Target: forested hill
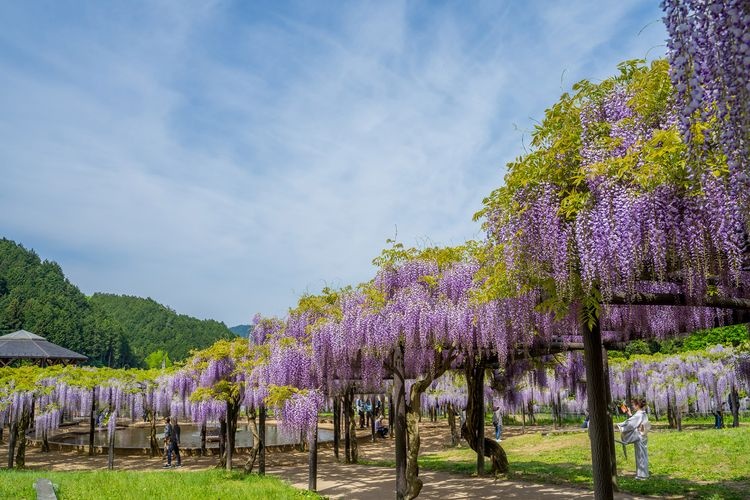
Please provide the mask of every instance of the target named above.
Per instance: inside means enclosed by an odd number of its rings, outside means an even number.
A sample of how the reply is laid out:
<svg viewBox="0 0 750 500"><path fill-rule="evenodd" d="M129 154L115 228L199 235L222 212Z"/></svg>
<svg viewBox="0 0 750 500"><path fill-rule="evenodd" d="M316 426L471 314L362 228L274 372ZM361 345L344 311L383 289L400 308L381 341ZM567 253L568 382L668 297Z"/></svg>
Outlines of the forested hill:
<svg viewBox="0 0 750 500"><path fill-rule="evenodd" d="M121 327L104 313L89 302L86 296L74 285L69 282L58 264L50 261L42 261L36 253L3 237L0 241L0 335L22 329L41 335L52 342L88 356L93 364L120 366L134 362L124 340Z"/></svg>
<svg viewBox="0 0 750 500"><path fill-rule="evenodd" d="M104 311L122 326L125 338L136 358L143 359L152 352L159 350L165 350L173 361L185 358L191 349L207 347L220 338L231 338L236 337L224 323L213 320L200 320L186 315L178 314L173 310L151 299L131 296L96 293L90 299L90 303Z"/></svg>
<svg viewBox="0 0 750 500"><path fill-rule="evenodd" d="M153 351L164 349L172 360L180 360L186 357L190 349L206 347L219 338L230 338L234 336L223 323L210 320L199 320L176 312L149 299L102 294L87 297L66 278L60 266L52 261L42 261L36 253L8 239L0 238L0 335L23 329L36 333L53 342L88 356L91 364L114 366L143 366L145 357Z"/></svg>
<svg viewBox="0 0 750 500"><path fill-rule="evenodd" d="M244 325L237 325L229 328L232 332L238 336L246 338L249 337L253 327L252 325L242 324Z"/></svg>

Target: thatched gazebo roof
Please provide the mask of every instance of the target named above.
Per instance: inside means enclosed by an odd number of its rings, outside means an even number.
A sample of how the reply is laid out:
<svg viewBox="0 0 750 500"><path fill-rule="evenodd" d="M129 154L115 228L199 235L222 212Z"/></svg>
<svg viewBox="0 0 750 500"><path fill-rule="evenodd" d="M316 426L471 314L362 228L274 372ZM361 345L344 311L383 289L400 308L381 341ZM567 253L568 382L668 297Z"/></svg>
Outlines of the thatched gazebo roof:
<svg viewBox="0 0 750 500"><path fill-rule="evenodd" d="M7 366L17 360L31 360L43 366L58 364L68 365L86 361L88 357L52 343L40 336L24 330L20 330L0 337L0 366Z"/></svg>

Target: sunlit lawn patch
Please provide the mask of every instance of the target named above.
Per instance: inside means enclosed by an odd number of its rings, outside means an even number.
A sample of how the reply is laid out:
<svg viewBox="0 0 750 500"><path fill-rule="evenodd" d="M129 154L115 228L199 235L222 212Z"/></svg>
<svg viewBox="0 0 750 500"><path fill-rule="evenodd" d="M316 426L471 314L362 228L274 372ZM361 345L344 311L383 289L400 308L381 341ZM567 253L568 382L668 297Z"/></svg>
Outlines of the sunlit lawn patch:
<svg viewBox="0 0 750 500"><path fill-rule="evenodd" d="M38 471L14 471L0 470L0 498L27 499L37 498L33 486L35 480L40 477L49 478L54 484L59 500L88 498L109 499L178 498L182 500L195 499L266 499L321 498L317 495L293 488L276 478L225 472L216 470L194 472L190 471L155 471L151 472L121 471L52 472Z"/></svg>
<svg viewBox="0 0 750 500"><path fill-rule="evenodd" d="M659 430L651 433L649 439L649 455L651 478L646 481L636 481L633 447L629 445L627 459L623 458L621 445L617 445L617 458L620 489L627 492L651 495L685 495L702 498L743 499L750 495L750 426L744 425L739 428L688 430L681 432L669 430ZM509 479L520 479L534 482L559 483L592 488L591 456L587 432L580 432L543 434L536 433L510 437L502 442L510 463ZM469 448L465 447L423 454L420 459L421 468L468 474L475 472L476 454Z"/></svg>

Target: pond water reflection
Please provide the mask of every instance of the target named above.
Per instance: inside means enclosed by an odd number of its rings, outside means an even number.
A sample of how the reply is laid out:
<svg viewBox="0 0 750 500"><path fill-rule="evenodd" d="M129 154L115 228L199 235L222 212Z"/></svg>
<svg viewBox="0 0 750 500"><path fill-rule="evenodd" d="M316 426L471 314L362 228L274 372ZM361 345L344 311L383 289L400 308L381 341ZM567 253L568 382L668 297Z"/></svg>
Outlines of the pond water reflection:
<svg viewBox="0 0 750 500"><path fill-rule="evenodd" d="M118 428L115 434L115 448L149 448L150 427L136 427ZM181 431L180 448L200 448L200 428L192 424L180 424ZM266 427L266 446L295 444L299 443L299 436L291 436L281 435L275 425L269 423ZM89 439L88 433L72 433L50 438L49 442L76 445L88 445ZM238 425L236 436L236 447L252 447L252 433L247 430L246 426ZM206 447L211 448L218 448L219 427L207 427L207 440ZM95 446L107 447L107 432L106 428L95 431ZM333 430L318 429L318 442L333 441ZM164 426L160 424L157 428L157 439L161 444Z"/></svg>

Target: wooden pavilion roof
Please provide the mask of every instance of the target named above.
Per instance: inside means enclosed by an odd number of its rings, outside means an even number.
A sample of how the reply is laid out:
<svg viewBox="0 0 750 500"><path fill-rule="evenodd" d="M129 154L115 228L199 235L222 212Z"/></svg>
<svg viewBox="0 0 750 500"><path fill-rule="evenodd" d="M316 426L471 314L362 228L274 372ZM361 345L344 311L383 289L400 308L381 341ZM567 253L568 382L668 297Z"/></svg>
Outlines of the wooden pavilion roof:
<svg viewBox="0 0 750 500"><path fill-rule="evenodd" d="M40 336L24 330L20 330L0 337L0 366L6 366L17 360L31 360L37 362L43 366L55 364L74 364L86 361L88 357L52 343Z"/></svg>

